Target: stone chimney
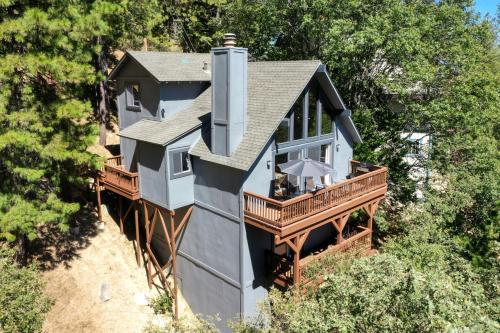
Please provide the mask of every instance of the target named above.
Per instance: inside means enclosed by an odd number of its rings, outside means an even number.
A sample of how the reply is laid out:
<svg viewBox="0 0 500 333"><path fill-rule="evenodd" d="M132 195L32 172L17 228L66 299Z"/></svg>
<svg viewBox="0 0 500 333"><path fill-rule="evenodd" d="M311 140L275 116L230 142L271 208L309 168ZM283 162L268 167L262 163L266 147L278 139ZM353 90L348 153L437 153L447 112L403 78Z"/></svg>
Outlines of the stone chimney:
<svg viewBox="0 0 500 333"><path fill-rule="evenodd" d="M236 38L235 34L229 33L224 35L224 47L212 48L211 52L212 64L212 79L211 77L212 91L211 128L211 147L212 153L225 156L231 156L238 146L242 139L245 129L246 123L247 101L247 79L248 53L246 48L236 47Z"/></svg>

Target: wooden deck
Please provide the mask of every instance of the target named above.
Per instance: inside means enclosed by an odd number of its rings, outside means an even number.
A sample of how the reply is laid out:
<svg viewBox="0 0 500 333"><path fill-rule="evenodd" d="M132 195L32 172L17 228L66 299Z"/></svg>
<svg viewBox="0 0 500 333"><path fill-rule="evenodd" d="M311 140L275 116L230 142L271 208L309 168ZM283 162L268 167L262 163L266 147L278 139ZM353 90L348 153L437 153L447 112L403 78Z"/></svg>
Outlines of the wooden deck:
<svg viewBox="0 0 500 333"><path fill-rule="evenodd" d="M289 231L293 232L297 226L306 227L305 220L312 224L319 221L311 217L327 212L333 214L355 208L360 208L368 202L377 197L384 197L387 191L387 167L370 166L371 171L364 172L353 178L334 184L314 193L307 193L285 201L280 201L249 192L244 192L244 205L245 221L284 237ZM352 160L352 167L354 171L359 162Z"/></svg>
<svg viewBox="0 0 500 333"><path fill-rule="evenodd" d="M316 192L304 194L292 199L280 201L253 193L244 192L244 219L246 223L266 231L274 235L273 249L271 253L270 269L276 283L282 286L307 282L302 277L302 271L311 261L315 260L328 253L336 252L355 251L361 246L362 252L369 252L371 248L371 242L373 219L380 202L384 199L387 192L387 167L363 164L356 161L351 161L351 171L354 177L334 184ZM304 254L302 250L310 232L330 223L336 231L335 239L331 240L331 245L321 253L301 258ZM358 226L358 233L347 236L344 240L344 231L352 212L363 209L368 217L365 226ZM275 252L276 248L284 244L294 254L290 257L281 257Z"/></svg>
<svg viewBox="0 0 500 333"><path fill-rule="evenodd" d="M106 189L116 193L130 200L136 200L140 199L139 190L138 172L130 172L126 170L122 164L121 156L115 156L108 159L100 171L97 179L100 186L102 186Z"/></svg>
<svg viewBox="0 0 500 333"><path fill-rule="evenodd" d="M308 266L315 261L320 260L326 256L349 252L354 255L360 256L367 255L371 249L371 240L372 232L369 228L360 227L357 231L352 233L349 237L338 244L331 245L323 251L303 257L299 261L299 267L297 272L299 275L298 279L303 284L315 283L315 279L303 275ZM293 284L294 278L293 259L282 255L271 253L271 270L270 272L273 276L273 281L278 285L284 287Z"/></svg>

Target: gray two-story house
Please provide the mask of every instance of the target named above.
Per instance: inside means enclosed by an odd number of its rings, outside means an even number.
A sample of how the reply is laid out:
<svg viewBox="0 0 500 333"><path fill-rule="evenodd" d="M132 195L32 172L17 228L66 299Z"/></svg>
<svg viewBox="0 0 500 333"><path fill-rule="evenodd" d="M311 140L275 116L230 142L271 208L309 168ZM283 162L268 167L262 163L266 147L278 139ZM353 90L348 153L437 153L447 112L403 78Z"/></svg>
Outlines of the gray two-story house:
<svg viewBox="0 0 500 333"><path fill-rule="evenodd" d="M378 205L387 192L386 168L352 161L353 147L361 138L324 65L318 60L260 62L248 61L247 49L234 46L234 40L229 35L223 47L213 48L210 54L202 54L129 51L108 77L117 83L121 155L108 160L96 181L100 207L100 191L107 189L126 199L130 205L125 214L120 213L120 225L130 212L134 212L138 255L144 250L149 285L157 280L176 298L178 288L194 313L221 316L221 330L227 330L226 321L237 317L255 315L259 301L264 299L273 284L284 287L312 281L302 274L311 261L333 252L347 251L353 247L365 254L371 249L372 220ZM279 163L306 158L328 164L336 171L321 177L304 177L281 173ZM367 217L364 223L354 225L349 219L351 212L363 209Z"/></svg>

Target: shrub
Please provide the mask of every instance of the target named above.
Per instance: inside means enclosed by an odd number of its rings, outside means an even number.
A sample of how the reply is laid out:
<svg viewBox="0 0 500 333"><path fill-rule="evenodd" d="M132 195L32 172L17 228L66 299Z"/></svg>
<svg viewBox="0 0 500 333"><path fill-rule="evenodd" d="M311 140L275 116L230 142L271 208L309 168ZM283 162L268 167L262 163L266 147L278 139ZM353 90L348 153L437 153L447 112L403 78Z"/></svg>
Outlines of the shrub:
<svg viewBox="0 0 500 333"><path fill-rule="evenodd" d="M411 263L388 253L377 256L360 259L326 277L325 281L315 293L309 293L289 291L284 293L274 290L269 294L267 314L258 321L254 321L235 327L238 332L274 332L278 331L295 332L422 332L467 331L495 332L500 328L494 319L494 314L477 275L470 270L466 261L456 260L454 264L454 272L439 268L420 271L415 269Z"/></svg>
<svg viewBox="0 0 500 333"><path fill-rule="evenodd" d="M42 328L43 323L46 313L50 310L51 302L43 293L44 284L36 267L32 265L25 267L20 267L13 261L14 252L0 247L0 331L5 333L32 332L40 332Z"/></svg>
<svg viewBox="0 0 500 333"><path fill-rule="evenodd" d="M173 302L171 296L167 293L165 292L155 297L150 300L150 305L152 308L155 314L163 314L168 313L172 311Z"/></svg>

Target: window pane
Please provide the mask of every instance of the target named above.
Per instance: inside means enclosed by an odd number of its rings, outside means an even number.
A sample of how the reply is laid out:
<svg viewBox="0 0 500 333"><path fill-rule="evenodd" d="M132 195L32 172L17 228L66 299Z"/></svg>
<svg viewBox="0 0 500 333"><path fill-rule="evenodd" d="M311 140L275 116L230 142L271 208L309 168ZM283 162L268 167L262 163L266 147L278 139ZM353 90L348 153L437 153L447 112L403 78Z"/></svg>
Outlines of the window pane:
<svg viewBox="0 0 500 333"><path fill-rule="evenodd" d="M330 148L331 144L321 145L320 162L330 164Z"/></svg>
<svg viewBox="0 0 500 333"><path fill-rule="evenodd" d="M138 84L133 84L135 85L132 85L133 104L135 106L140 106L140 89Z"/></svg>
<svg viewBox="0 0 500 333"><path fill-rule="evenodd" d="M303 137L303 123L304 119L303 114L303 96L297 100L292 109L293 109L294 115L294 124L293 133L294 131L293 138L295 140L302 139Z"/></svg>
<svg viewBox="0 0 500 333"><path fill-rule="evenodd" d="M308 158L309 158L316 161L320 161L320 147L318 146L314 147L312 147L308 148Z"/></svg>
<svg viewBox="0 0 500 333"><path fill-rule="evenodd" d="M172 157L173 161L173 170L174 174L178 174L178 173L182 172L181 153L177 152L175 154L174 152Z"/></svg>
<svg viewBox="0 0 500 333"><path fill-rule="evenodd" d="M284 153L286 154L281 154L275 155L275 172L277 173L281 173L281 172L278 166L279 164L286 163L288 160L288 154Z"/></svg>
<svg viewBox="0 0 500 333"><path fill-rule="evenodd" d="M182 170L183 172L190 171L190 164L189 155L187 151L181 153L182 159Z"/></svg>
<svg viewBox="0 0 500 333"><path fill-rule="evenodd" d="M300 178L301 177L290 175L288 175L288 179L291 184L295 186L296 186L299 184ZM300 150L296 151L294 151L289 153L289 160L296 160L300 159Z"/></svg>
<svg viewBox="0 0 500 333"><path fill-rule="evenodd" d="M409 144L409 154L417 155L421 154L421 146L419 141L410 141Z"/></svg>
<svg viewBox="0 0 500 333"><path fill-rule="evenodd" d="M308 137L312 137L317 135L317 100L318 96L317 89L316 87L312 87L309 91L309 98L308 119Z"/></svg>
<svg viewBox="0 0 500 333"><path fill-rule="evenodd" d="M329 106L326 102L322 104L321 121L321 134L327 134L332 133L333 128L332 123L332 117L333 113L331 108Z"/></svg>
<svg viewBox="0 0 500 333"><path fill-rule="evenodd" d="M289 119L287 118L285 118L280 124L276 133L276 141L277 143L281 143L288 142L289 140Z"/></svg>

